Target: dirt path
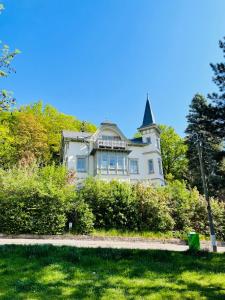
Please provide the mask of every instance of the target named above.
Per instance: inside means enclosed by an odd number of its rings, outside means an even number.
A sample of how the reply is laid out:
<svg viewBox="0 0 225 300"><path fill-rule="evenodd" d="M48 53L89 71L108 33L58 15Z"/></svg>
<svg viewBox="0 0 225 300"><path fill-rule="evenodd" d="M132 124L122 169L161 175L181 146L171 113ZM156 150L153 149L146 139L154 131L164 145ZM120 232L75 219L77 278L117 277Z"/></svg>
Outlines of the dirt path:
<svg viewBox="0 0 225 300"><path fill-rule="evenodd" d="M88 237L83 239L75 237L71 239L67 238L21 238L14 237L16 238L0 237L0 245L12 244L19 245L23 245L46 244L50 244L58 246L64 246L62 245L78 247L103 248L109 248L132 249L154 249L165 250L180 251L184 251L188 249L187 245L172 243L165 241L159 242L161 241L141 240L135 240L131 239L121 240L111 238L103 239L94 238ZM218 252L225 252L225 247L218 247ZM203 248L207 248L209 247L203 244Z"/></svg>

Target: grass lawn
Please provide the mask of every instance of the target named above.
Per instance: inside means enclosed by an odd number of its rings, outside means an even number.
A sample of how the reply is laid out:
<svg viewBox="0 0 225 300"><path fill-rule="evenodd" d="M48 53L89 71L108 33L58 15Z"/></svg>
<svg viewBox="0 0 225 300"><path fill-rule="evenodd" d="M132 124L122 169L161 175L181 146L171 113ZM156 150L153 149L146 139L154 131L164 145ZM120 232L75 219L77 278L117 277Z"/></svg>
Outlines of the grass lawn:
<svg viewBox="0 0 225 300"><path fill-rule="evenodd" d="M107 230L99 229L95 229L91 234L92 236L103 237L134 237L141 238L160 239L165 239L178 238L183 240L187 240L187 234L189 233L176 231L161 232L141 231L143 232L137 231L125 231L114 229ZM200 235L200 239L203 240L209 240L209 237L203 236L205 235Z"/></svg>
<svg viewBox="0 0 225 300"><path fill-rule="evenodd" d="M13 246L0 246L0 299L8 299L12 300L21 299L106 299L114 300L125 299L225 299L225 255L202 252L197 254L150 250L127 250L105 249L84 249L68 247L40 246Z"/></svg>

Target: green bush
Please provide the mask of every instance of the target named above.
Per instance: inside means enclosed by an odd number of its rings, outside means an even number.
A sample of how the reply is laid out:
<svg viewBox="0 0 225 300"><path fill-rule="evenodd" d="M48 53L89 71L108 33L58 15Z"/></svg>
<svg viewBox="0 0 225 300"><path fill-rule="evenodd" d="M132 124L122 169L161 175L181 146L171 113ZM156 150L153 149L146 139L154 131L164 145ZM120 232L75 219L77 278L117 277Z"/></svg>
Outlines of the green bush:
<svg viewBox="0 0 225 300"><path fill-rule="evenodd" d="M0 233L17 233L59 234L68 229L68 223L73 222L73 229L76 233L87 234L94 229L116 229L126 231L152 231L159 232L172 231L186 232L190 230L195 230L201 234L208 235L209 231L206 202L196 189L187 189L185 182L171 181L167 186L158 188L141 184L129 184L116 181L107 182L91 178L87 178L80 189L69 183L71 174L62 166L47 166L39 169L36 165L30 167L16 168L7 171L0 169ZM212 209L217 237L225 241L225 204L212 199Z"/></svg>
<svg viewBox="0 0 225 300"><path fill-rule="evenodd" d="M100 228L111 229L109 228L126 229L128 228L133 229L137 229L136 200L133 191L132 186L126 183L121 183L117 181L106 182L98 180L92 178L88 178L85 182L83 186L79 191L79 194L82 200L86 203L88 203L95 217L95 227Z"/></svg>
<svg viewBox="0 0 225 300"><path fill-rule="evenodd" d="M14 169L7 171L0 170L0 231L7 233L27 233L50 234L55 234L62 233L65 227L66 219L66 210L67 212L69 202L75 192L73 191L72 187L67 184L66 179L66 174L62 167L48 167L41 169L39 169L35 166L33 167L18 169Z"/></svg>
<svg viewBox="0 0 225 300"><path fill-rule="evenodd" d="M92 232L94 228L94 216L88 204L78 198L75 198L71 204L71 206L68 215L68 222L72 222L72 226L73 232L78 233L84 234L88 234Z"/></svg>
<svg viewBox="0 0 225 300"><path fill-rule="evenodd" d="M225 203L223 202L218 202L217 200L213 199L211 203L213 218L214 216L214 222L215 226L216 236L218 239L223 240L225 241Z"/></svg>
<svg viewBox="0 0 225 300"><path fill-rule="evenodd" d="M168 205L168 200L165 193L164 193L163 189L157 189L151 186L144 186L138 183L134 188L137 205L137 211L136 213L138 217L138 229L144 231L142 230L155 231L167 231L172 230L174 226L174 222L170 214L170 209Z"/></svg>

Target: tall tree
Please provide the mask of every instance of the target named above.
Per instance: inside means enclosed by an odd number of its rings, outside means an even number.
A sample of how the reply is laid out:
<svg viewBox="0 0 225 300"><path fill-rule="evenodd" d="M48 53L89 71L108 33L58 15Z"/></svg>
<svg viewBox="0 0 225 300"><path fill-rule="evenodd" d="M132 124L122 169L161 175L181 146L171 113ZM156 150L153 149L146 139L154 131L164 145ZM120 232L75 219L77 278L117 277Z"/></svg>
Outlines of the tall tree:
<svg viewBox="0 0 225 300"><path fill-rule="evenodd" d="M209 95L208 94L210 100L211 99L213 103L214 104L210 107L212 122L211 130L214 130L214 134L215 134L220 137L220 138L225 139L225 61L215 64L211 63L210 65L214 73L213 80L215 84L216 84L218 88L218 92L215 92ZM219 41L219 46L221 49L223 53L223 57L225 60L225 36L223 39Z"/></svg>
<svg viewBox="0 0 225 300"><path fill-rule="evenodd" d="M220 162L218 160L218 156L221 150L221 139L213 135L209 130L211 122L210 118L208 117L209 105L206 99L200 94L196 94L192 100L187 118L188 125L186 129L188 150L187 153L189 164L189 179L192 186L197 186L200 192L203 192L202 188L202 184L199 163L199 159L195 136L197 133L202 143L202 148L205 170L207 178L207 182L209 190L210 196L220 196L224 184L223 179L223 174L221 168Z"/></svg>
<svg viewBox="0 0 225 300"><path fill-rule="evenodd" d="M40 100L39 102L29 105L21 107L20 110L22 112L30 113L34 115L46 130L50 154L50 160L57 162L59 162L59 158L61 144L61 140L62 130L83 131L93 132L96 130L96 126L88 122L83 122L77 119L73 116L62 113L57 110L57 109L50 105L44 105Z"/></svg>
<svg viewBox="0 0 225 300"><path fill-rule="evenodd" d="M159 127L161 131L161 148L164 174L166 178L170 175L175 179L181 180L182 179L186 179L187 175L187 170L188 162L186 154L187 150L187 146L185 144L184 139L179 136L172 127L164 125L160 125Z"/></svg>
<svg viewBox="0 0 225 300"><path fill-rule="evenodd" d="M78 131L83 130L93 132L97 129L93 124L86 122L82 122L73 116L63 114L53 107L49 105L43 106L42 102L38 102L36 103L21 107L19 110L15 110L12 112L6 111L0 113L0 167L7 168L19 162L25 164L31 162L35 159L42 164L48 164L53 162L58 163L60 162L60 155L62 130Z"/></svg>
<svg viewBox="0 0 225 300"><path fill-rule="evenodd" d="M3 46L0 41L0 77L7 77L11 72L15 72L15 69L11 67L11 63L14 58L20 51L17 49L11 51L8 45L3 44ZM1 90L0 91L0 112L10 110L10 109L15 103L15 99L12 94L12 92L7 91L3 89ZM2 3L0 3L0 15L4 8L4 7Z"/></svg>

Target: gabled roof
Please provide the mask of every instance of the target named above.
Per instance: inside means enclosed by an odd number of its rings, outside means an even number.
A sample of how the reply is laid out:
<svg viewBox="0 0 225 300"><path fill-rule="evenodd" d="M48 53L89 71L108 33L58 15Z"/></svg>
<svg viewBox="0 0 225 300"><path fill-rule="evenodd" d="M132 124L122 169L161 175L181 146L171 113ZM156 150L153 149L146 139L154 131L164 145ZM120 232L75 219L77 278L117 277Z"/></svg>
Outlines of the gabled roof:
<svg viewBox="0 0 225 300"><path fill-rule="evenodd" d="M144 115L143 122L140 128L142 128L150 126L154 124L155 124L155 120L154 117L150 104L148 97L147 95L147 97L145 109Z"/></svg>
<svg viewBox="0 0 225 300"><path fill-rule="evenodd" d="M93 135L92 138L95 139L97 138L100 133L104 130L107 130L105 129L111 130L115 132L120 136L122 140L127 140L128 142L128 139L126 137L119 128L116 124L108 121L104 122L103 121L100 125L100 126L97 130Z"/></svg>

